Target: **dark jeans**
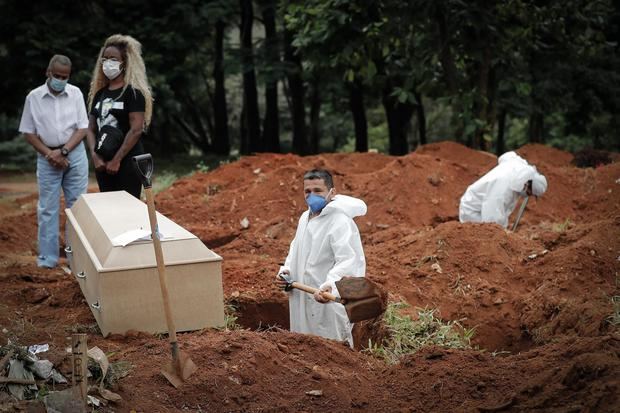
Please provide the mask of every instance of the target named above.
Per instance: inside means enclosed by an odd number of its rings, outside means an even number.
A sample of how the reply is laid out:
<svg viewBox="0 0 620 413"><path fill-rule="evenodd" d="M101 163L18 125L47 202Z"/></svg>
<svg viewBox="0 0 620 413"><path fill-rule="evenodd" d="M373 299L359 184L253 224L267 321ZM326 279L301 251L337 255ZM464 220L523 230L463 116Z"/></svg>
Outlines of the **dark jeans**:
<svg viewBox="0 0 620 413"><path fill-rule="evenodd" d="M142 187L141 178L135 170L132 159L132 155L127 155L121 162L119 170L116 175L110 175L105 172L96 172L96 177L100 192L119 191L124 190L140 200L140 196Z"/></svg>

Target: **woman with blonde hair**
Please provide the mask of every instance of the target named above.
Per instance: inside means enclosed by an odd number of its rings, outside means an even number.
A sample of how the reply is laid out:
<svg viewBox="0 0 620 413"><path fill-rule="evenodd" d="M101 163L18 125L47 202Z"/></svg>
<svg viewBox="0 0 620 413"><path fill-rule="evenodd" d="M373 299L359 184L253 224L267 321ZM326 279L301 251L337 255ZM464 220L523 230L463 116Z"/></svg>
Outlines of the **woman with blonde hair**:
<svg viewBox="0 0 620 413"><path fill-rule="evenodd" d="M141 44L131 36L116 34L107 38L99 53L93 72L88 98L88 104L90 112L87 138L100 192L125 190L139 199L141 191L141 181L131 162L131 157L144 153L142 137L151 121L153 101L141 52ZM105 147L110 155L105 155L101 148L107 135L118 135L120 145L108 145L113 139L108 140ZM97 136L105 125L107 134L102 130L101 137Z"/></svg>

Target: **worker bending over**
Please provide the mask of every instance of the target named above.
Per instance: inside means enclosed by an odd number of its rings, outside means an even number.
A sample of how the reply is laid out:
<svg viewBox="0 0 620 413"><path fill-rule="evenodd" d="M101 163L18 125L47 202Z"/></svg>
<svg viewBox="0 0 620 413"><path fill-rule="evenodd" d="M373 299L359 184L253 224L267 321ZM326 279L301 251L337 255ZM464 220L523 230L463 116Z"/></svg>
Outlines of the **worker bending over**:
<svg viewBox="0 0 620 413"><path fill-rule="evenodd" d="M498 165L467 188L460 201L459 214L460 222L493 222L507 228L508 224L508 218L515 208L518 198L531 195L538 197L545 193L547 186L547 179L524 159L512 151L504 154L498 158Z"/></svg>

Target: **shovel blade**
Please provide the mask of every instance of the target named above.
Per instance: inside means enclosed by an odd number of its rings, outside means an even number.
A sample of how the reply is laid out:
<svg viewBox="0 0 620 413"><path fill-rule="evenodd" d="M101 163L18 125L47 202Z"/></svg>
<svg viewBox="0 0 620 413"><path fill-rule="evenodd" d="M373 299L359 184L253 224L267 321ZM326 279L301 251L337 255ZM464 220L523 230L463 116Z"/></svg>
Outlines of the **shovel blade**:
<svg viewBox="0 0 620 413"><path fill-rule="evenodd" d="M377 317L385 311L387 304L387 293L374 283L365 277L344 277L335 283L336 284L349 319L353 323Z"/></svg>
<svg viewBox="0 0 620 413"><path fill-rule="evenodd" d="M344 305L349 319L351 323L354 323L374 318L380 316L385 310L382 301L379 297L371 297L355 301L349 301Z"/></svg>
<svg viewBox="0 0 620 413"><path fill-rule="evenodd" d="M197 369L197 367L187 354L179 351L178 355L179 359L177 363L174 359L170 361L162 368L161 373L175 388L179 388Z"/></svg>

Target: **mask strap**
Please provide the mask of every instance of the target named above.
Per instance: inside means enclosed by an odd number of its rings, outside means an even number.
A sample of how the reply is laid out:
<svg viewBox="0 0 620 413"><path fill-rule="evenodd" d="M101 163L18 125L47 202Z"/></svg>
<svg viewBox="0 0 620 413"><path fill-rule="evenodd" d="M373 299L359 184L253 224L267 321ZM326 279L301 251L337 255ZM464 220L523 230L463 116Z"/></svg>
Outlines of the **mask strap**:
<svg viewBox="0 0 620 413"><path fill-rule="evenodd" d="M331 188L328 192L325 198L326 201L329 202L329 198L333 191L333 188Z"/></svg>

